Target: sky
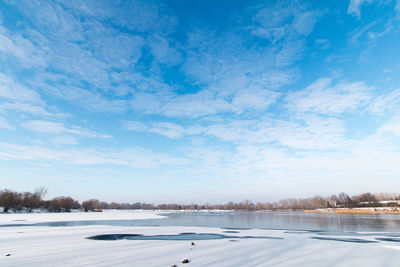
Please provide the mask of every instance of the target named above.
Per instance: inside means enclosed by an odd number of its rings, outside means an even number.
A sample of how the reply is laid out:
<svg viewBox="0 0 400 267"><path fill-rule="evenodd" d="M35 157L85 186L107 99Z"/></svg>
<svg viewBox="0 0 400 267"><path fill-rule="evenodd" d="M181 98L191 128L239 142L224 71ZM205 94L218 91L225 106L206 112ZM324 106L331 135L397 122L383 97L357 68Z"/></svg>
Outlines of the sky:
<svg viewBox="0 0 400 267"><path fill-rule="evenodd" d="M70 1L2 0L0 4L0 187L20 191L30 191L40 186L48 187L48 198L65 195L81 200L96 198L104 201L166 203L222 203L247 199L266 202L290 197L326 196L344 191L351 195L366 192L399 192L400 182L400 1L383 0L315 1L237 1L230 0L106 1L93 0Z"/></svg>

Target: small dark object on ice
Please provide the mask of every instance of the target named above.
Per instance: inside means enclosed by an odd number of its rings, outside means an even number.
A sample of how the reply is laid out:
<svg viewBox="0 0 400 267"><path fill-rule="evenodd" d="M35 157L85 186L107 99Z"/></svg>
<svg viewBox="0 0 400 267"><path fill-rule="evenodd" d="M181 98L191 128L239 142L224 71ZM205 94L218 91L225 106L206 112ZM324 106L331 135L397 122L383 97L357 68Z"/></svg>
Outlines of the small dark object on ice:
<svg viewBox="0 0 400 267"><path fill-rule="evenodd" d="M11 256L11 254L7 254L4 256L8 256L6 257Z"/></svg>
<svg viewBox="0 0 400 267"><path fill-rule="evenodd" d="M170 267L178 267L176 266L178 265L174 264Z"/></svg>
<svg viewBox="0 0 400 267"><path fill-rule="evenodd" d="M189 263L189 260L188 259L184 259L183 258L182 263Z"/></svg>
<svg viewBox="0 0 400 267"><path fill-rule="evenodd" d="M196 244L193 242L191 242L191 246L194 246Z"/></svg>

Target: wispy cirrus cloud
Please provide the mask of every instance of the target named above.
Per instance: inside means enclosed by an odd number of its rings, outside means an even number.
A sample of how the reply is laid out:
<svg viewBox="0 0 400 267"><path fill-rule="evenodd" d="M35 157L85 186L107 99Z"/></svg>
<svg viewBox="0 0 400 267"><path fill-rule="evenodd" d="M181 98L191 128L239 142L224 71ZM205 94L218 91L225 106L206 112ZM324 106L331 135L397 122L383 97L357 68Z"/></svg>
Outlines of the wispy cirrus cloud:
<svg viewBox="0 0 400 267"><path fill-rule="evenodd" d="M394 116L387 121L382 125L380 127L378 130L378 132L388 133L391 134L395 135L399 140L400 136L400 121L399 112L396 112Z"/></svg>
<svg viewBox="0 0 400 267"><path fill-rule="evenodd" d="M8 123L5 119L0 117L0 128L6 129L9 130L15 130L15 127L14 127Z"/></svg>
<svg viewBox="0 0 400 267"><path fill-rule="evenodd" d="M302 112L307 112L307 111L325 114L337 114L356 110L365 105L368 104L372 97L371 91L373 88L368 86L362 82L340 82L333 86L331 78L321 78L316 81L305 89L290 94L286 97L287 107Z"/></svg>
<svg viewBox="0 0 400 267"><path fill-rule="evenodd" d="M44 104L39 94L34 90L32 90L18 83L11 77L0 72L0 97L8 100L12 100L20 102L31 103L35 103L40 105Z"/></svg>
<svg viewBox="0 0 400 267"><path fill-rule="evenodd" d="M14 160L49 161L54 163L59 162L63 162L72 165L93 165L106 164L127 166L140 169L154 168L158 168L164 165L177 166L187 163L187 160L183 158L171 155L159 153L154 153L148 150L142 148L126 149L122 151L108 150L99 150L87 148L69 148L65 149L48 147L43 145L21 145L10 143L0 142L0 158L4 160Z"/></svg>
<svg viewBox="0 0 400 267"><path fill-rule="evenodd" d="M165 136L169 138L175 139L183 137L184 132L184 128L181 126L177 124L165 122L156 122L149 124L151 125L146 125L145 123L138 121L126 121L123 125L124 129L131 130L141 132L147 132L154 133Z"/></svg>
<svg viewBox="0 0 400 267"><path fill-rule="evenodd" d="M37 133L44 134L68 134L77 135L85 137L91 137L108 138L112 137L109 135L99 134L78 126L66 127L63 123L51 121L37 120L29 120L31 121L26 121L21 124L22 127L26 129Z"/></svg>
<svg viewBox="0 0 400 267"><path fill-rule="evenodd" d="M0 99L2 100L0 103L0 111L12 111L25 114L29 116L35 116L58 117L68 117L69 115L61 112L57 109L53 107L47 105L38 92L16 81L11 75L7 75L3 73L0 73Z"/></svg>
<svg viewBox="0 0 400 267"><path fill-rule="evenodd" d="M40 49L30 40L19 34L14 34L2 26L0 24L0 55L8 64L12 65L16 64L15 60L17 60L19 66L26 68L35 67L44 67L47 65L45 52Z"/></svg>
<svg viewBox="0 0 400 267"><path fill-rule="evenodd" d="M366 4L370 4L375 0L350 0L350 1L347 12L350 14L354 15L358 18L362 17L361 16L361 14L360 10L361 6Z"/></svg>

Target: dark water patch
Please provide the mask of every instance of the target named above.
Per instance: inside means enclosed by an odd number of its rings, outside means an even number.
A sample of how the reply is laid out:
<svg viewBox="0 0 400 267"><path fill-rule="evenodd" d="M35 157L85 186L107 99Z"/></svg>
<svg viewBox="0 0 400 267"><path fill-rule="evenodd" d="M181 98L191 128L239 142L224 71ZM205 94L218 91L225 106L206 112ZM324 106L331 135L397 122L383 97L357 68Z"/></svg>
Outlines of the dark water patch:
<svg viewBox="0 0 400 267"><path fill-rule="evenodd" d="M232 242L241 242L239 240L235 240L232 239L228 241Z"/></svg>
<svg viewBox="0 0 400 267"><path fill-rule="evenodd" d="M374 241L361 239L355 238L336 238L318 237L309 237L312 239L322 240L333 241L345 242L356 243L379 243L378 241Z"/></svg>
<svg viewBox="0 0 400 267"><path fill-rule="evenodd" d="M93 240L108 240L106 241L113 240L169 240L176 241L183 240L187 241L192 240L203 240L226 239L280 239L278 240L284 239L279 237L259 236L230 236L221 234L207 233L179 233L181 234L167 235L153 235L131 234L109 234L92 236L86 238Z"/></svg>
<svg viewBox="0 0 400 267"><path fill-rule="evenodd" d="M3 224L5 225L0 225L0 227L12 227L27 226L33 226L36 224Z"/></svg>
<svg viewBox="0 0 400 267"><path fill-rule="evenodd" d="M228 230L226 231L222 231L225 233L241 233L238 231Z"/></svg>
<svg viewBox="0 0 400 267"><path fill-rule="evenodd" d="M398 238L375 238L375 239L380 241L395 242L400 242L400 239Z"/></svg>

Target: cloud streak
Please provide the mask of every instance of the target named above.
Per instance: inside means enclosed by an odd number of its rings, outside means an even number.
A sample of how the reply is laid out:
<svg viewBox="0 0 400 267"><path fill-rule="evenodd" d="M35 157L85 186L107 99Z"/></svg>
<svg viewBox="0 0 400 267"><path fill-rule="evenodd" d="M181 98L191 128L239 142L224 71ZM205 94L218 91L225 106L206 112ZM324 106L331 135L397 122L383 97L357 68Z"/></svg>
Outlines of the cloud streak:
<svg viewBox="0 0 400 267"><path fill-rule="evenodd" d="M44 134L68 134L77 135L85 137L90 137L109 138L112 136L108 135L99 134L77 126L73 126L69 128L65 127L63 123L50 121L36 120L29 120L31 121L26 121L21 124L22 127L26 129L37 133Z"/></svg>

